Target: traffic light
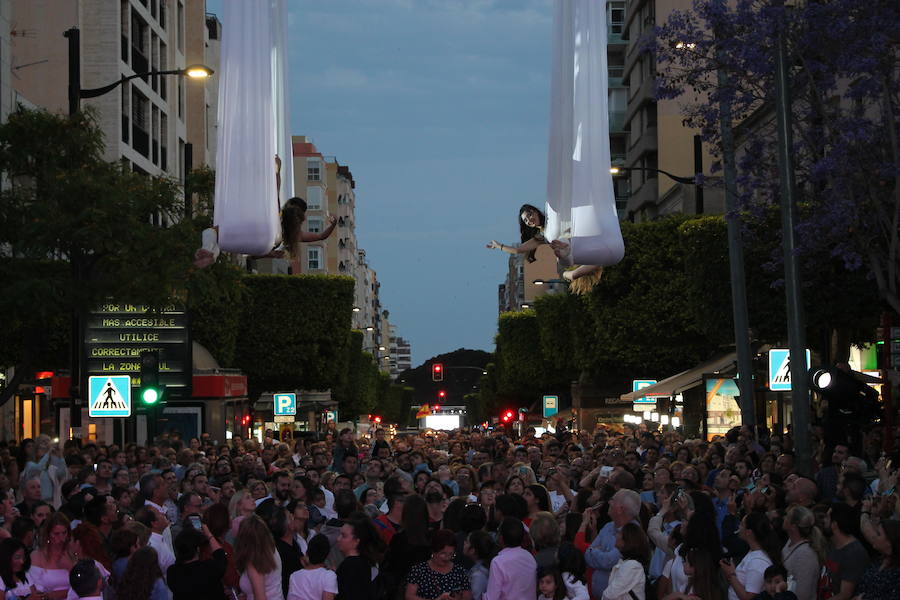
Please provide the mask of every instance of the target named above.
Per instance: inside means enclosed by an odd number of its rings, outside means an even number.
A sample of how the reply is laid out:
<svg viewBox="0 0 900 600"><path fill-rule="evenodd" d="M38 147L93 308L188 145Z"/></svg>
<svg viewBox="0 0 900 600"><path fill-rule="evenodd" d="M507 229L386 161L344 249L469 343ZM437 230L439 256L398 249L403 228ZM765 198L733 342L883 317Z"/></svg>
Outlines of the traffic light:
<svg viewBox="0 0 900 600"><path fill-rule="evenodd" d="M446 397L446 392L445 390L441 390L439 391L438 392L438 397L442 402Z"/></svg>
<svg viewBox="0 0 900 600"><path fill-rule="evenodd" d="M514 412L510 410L506 410L502 415L502 422L506 424L512 422L514 415L515 417Z"/></svg>
<svg viewBox="0 0 900 600"><path fill-rule="evenodd" d="M433 381L438 382L443 381L443 367L442 363L432 363L432 377Z"/></svg>
<svg viewBox="0 0 900 600"><path fill-rule="evenodd" d="M159 355L158 351L145 351L140 353L140 374L141 380L139 397L142 405L147 406L154 406L162 399L163 393L163 389L159 382Z"/></svg>
<svg viewBox="0 0 900 600"><path fill-rule="evenodd" d="M379 424L381 424L382 420L382 417L378 415L375 415L373 418L374 423Z"/></svg>

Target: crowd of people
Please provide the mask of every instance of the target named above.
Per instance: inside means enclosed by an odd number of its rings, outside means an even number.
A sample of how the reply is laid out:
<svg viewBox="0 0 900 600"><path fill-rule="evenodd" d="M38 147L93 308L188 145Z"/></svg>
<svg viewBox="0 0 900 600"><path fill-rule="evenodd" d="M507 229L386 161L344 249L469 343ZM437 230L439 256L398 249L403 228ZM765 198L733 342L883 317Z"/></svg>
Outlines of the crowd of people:
<svg viewBox="0 0 900 600"><path fill-rule="evenodd" d="M897 500L898 461L880 451L878 439L853 452L847 445L818 446L812 473L797 473L791 438L738 427L712 440L687 439L679 433L599 426L593 431L512 434L505 429L389 435L383 428L358 438L348 429L286 443L276 439L184 440L169 434L146 446L117 446L71 440L60 446L45 437L0 445L0 487L6 492L0 510L0 577L7 600L117 599L314 600L426 599L449 600L751 600L897 600L900 596L900 504Z"/></svg>

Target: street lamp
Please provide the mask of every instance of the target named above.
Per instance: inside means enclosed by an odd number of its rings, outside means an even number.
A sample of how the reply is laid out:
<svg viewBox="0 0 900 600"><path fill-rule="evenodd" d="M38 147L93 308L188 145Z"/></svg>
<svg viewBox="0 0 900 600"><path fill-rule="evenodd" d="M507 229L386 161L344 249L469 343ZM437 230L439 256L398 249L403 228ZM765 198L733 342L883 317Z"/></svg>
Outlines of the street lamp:
<svg viewBox="0 0 900 600"><path fill-rule="evenodd" d="M126 82L138 78L151 77L163 75L176 75L193 79L206 79L214 73L213 69L201 64L191 65L183 69L159 70L154 70L121 77L118 81L97 88L85 89L80 88L80 30L74 27L63 33L68 40L69 80L68 93L69 114L73 115L78 112L81 99L95 98L106 94Z"/></svg>
<svg viewBox="0 0 900 600"><path fill-rule="evenodd" d="M665 175L676 182L691 185L698 185L696 177L685 177L675 175L660 169L653 169L638 167L626 167L612 166L609 171L613 175L624 175L633 171L649 172L658 173Z"/></svg>

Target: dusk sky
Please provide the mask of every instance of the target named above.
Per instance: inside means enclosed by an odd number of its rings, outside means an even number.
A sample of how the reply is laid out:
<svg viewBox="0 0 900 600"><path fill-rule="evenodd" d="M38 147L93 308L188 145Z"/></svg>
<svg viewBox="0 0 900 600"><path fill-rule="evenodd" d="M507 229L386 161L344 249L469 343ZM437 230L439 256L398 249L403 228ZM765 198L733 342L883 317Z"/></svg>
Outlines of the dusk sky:
<svg viewBox="0 0 900 600"><path fill-rule="evenodd" d="M504 281L508 255L484 247L493 237L506 244L518 242L517 209L522 203L544 204L552 8L549 0L288 0L292 134L309 136L321 152L350 167L356 182L357 237L381 283L381 301L401 335L411 341L414 367L434 355L463 347L493 351L498 307L497 285ZM206 9L222 17L221 0L209 0ZM230 25L223 19L223 38Z"/></svg>

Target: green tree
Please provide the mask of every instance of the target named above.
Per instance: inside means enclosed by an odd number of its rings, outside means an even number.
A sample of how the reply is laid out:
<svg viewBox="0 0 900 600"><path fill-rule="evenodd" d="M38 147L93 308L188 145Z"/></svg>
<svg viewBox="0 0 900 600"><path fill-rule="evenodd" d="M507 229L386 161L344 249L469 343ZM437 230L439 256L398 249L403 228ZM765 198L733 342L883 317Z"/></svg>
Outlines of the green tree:
<svg viewBox="0 0 900 600"><path fill-rule="evenodd" d="M243 279L247 292L242 312L235 354L235 365L247 373L251 397L261 392L295 388L321 390L332 388L340 382L349 344L353 297L353 279L342 276L308 275L295 276L279 275L246 275ZM370 392L374 400L374 381Z"/></svg>
<svg viewBox="0 0 900 600"><path fill-rule="evenodd" d="M193 339L204 346L216 358L221 366L234 366L237 346L243 312L248 293L242 270L236 266L225 261L218 261L212 265L193 273L188 283L188 308L191 320L191 329Z"/></svg>
<svg viewBox="0 0 900 600"><path fill-rule="evenodd" d="M5 366L15 366L16 375L0 395L0 406L12 395L22 378L39 366L53 368L68 366L69 315L86 313L109 298L153 307L166 304L181 290L188 275L195 237L193 223L182 219L183 205L179 183L167 178L142 176L117 163L103 161L103 136L90 110L69 118L42 111L18 109L0 127L0 171L8 184L0 192L0 277L8 285L0 301L0 311L8 324L0 357Z"/></svg>

